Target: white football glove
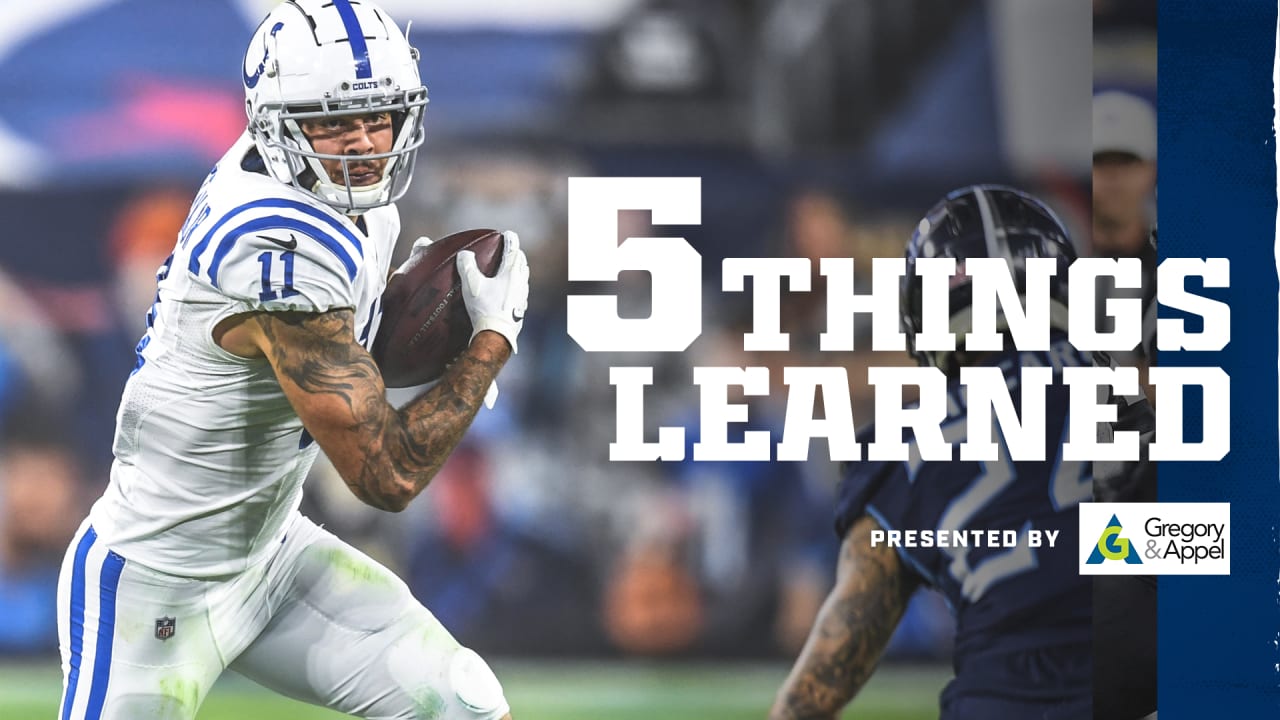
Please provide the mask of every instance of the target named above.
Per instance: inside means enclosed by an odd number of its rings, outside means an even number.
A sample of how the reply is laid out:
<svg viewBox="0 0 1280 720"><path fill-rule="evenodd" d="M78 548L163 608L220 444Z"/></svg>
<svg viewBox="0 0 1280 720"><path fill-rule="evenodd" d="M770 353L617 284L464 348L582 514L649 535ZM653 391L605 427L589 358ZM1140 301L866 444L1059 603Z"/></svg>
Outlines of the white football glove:
<svg viewBox="0 0 1280 720"><path fill-rule="evenodd" d="M502 234L504 245L502 260L494 277L487 277L477 267L474 251L460 251L457 256L457 267L461 280L463 299L473 325L472 339L482 330L491 330L504 336L511 346L513 355L517 352L517 337L522 327L528 301L529 283L529 271L525 255L520 249L516 232L507 231Z"/></svg>
<svg viewBox="0 0 1280 720"><path fill-rule="evenodd" d="M425 236L421 236L414 241L410 250L409 258L424 250L434 242L432 238ZM407 260L398 267L394 268L388 278L396 276L402 273L408 264Z"/></svg>

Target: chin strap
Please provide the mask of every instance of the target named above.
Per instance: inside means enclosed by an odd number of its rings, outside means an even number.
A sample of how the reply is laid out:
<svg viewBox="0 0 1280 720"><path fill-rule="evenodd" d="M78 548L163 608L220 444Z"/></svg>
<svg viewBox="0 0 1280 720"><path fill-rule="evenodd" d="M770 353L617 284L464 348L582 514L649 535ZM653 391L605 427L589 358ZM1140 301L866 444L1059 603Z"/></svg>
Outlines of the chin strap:
<svg viewBox="0 0 1280 720"><path fill-rule="evenodd" d="M339 205L344 213L353 216L362 215L376 206L352 206L352 203L366 194L380 194L384 192L389 181L385 178L378 184L354 190L348 191L346 187L324 182L319 179L309 188L310 192L327 204Z"/></svg>

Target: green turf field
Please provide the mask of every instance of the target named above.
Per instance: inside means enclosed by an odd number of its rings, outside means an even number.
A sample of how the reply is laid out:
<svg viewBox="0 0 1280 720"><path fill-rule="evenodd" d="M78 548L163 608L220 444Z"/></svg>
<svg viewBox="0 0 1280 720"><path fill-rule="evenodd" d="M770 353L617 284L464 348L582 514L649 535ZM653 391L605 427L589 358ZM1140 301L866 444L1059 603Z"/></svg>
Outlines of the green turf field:
<svg viewBox="0 0 1280 720"><path fill-rule="evenodd" d="M506 690L517 720L653 720L762 720L786 669L780 666L613 663L608 664L493 662ZM946 668L882 667L852 707L858 716L889 720L912 720L937 717L937 694L950 674ZM200 711L199 720L329 720L346 716L280 698L230 673L214 689ZM49 720L56 715L60 681L55 661L44 667L0 664L0 718L7 720Z"/></svg>

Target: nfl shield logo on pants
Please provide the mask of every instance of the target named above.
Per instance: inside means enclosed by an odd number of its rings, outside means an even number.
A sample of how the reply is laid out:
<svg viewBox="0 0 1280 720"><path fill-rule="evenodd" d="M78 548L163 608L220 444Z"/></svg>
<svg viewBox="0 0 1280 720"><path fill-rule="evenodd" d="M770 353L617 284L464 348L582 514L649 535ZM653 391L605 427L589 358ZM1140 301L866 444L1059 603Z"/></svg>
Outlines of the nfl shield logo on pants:
<svg viewBox="0 0 1280 720"><path fill-rule="evenodd" d="M172 617L157 618L155 624L155 637L163 641L172 637L176 630L176 619Z"/></svg>

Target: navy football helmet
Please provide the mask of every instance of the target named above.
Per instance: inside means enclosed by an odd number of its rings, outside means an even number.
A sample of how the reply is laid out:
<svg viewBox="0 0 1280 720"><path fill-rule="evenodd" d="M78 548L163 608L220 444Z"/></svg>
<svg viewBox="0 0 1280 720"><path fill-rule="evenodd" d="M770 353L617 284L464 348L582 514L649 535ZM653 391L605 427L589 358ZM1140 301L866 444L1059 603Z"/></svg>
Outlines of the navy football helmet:
<svg viewBox="0 0 1280 720"><path fill-rule="evenodd" d="M1019 291L1024 290L1025 258L1053 258L1059 261L1058 273L1051 280L1051 322L1055 328L1067 330L1067 269L1078 256L1063 224L1045 204L1031 195L1009 187L994 185L975 185L953 191L933 207L918 224L906 248L906 272L901 281L901 326L907 337L908 350L922 365L939 367L950 374L957 364L951 353L916 350L915 337L922 327L922 282L916 271L916 261L921 258L956 258L957 267L950 291L950 331L958 334L960 342L971 327L972 283L964 273L964 262L970 258L1005 258L1013 269Z"/></svg>

